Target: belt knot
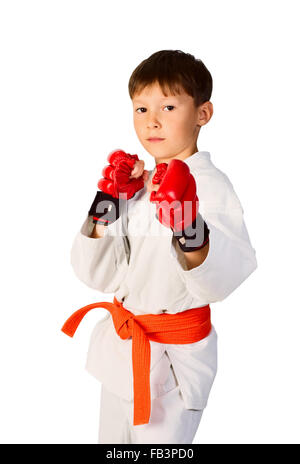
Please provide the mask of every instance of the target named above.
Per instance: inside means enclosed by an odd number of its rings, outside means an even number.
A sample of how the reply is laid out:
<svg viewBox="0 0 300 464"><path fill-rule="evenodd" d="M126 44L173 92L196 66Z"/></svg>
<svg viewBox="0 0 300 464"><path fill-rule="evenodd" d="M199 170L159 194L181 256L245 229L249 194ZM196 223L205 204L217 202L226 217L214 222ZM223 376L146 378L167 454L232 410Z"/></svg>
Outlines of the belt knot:
<svg viewBox="0 0 300 464"><path fill-rule="evenodd" d="M124 340L131 338L133 334L134 315L122 307L121 311L117 311L120 313L117 318L113 316L113 321L115 328L116 331L120 338Z"/></svg>

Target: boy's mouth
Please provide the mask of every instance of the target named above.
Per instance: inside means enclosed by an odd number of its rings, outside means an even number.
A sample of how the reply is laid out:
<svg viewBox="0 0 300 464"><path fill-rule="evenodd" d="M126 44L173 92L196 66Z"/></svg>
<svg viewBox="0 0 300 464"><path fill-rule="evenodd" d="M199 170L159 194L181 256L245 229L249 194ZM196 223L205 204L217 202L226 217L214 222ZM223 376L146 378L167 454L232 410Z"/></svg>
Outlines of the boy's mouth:
<svg viewBox="0 0 300 464"><path fill-rule="evenodd" d="M147 140L151 142L159 142L164 140L166 139L160 138L148 138Z"/></svg>

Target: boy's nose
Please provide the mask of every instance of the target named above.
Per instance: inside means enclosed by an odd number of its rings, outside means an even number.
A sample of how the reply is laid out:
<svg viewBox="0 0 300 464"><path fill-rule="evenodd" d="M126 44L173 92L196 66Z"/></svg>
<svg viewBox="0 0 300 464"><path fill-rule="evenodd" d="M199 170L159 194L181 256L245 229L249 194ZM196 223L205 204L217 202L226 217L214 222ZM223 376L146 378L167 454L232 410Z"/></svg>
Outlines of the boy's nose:
<svg viewBox="0 0 300 464"><path fill-rule="evenodd" d="M160 126L160 124L157 118L153 117L151 118L149 118L148 123L147 122L148 127L156 127L156 128Z"/></svg>
<svg viewBox="0 0 300 464"><path fill-rule="evenodd" d="M158 128L159 126L159 124L155 123L151 124L148 124L148 128Z"/></svg>

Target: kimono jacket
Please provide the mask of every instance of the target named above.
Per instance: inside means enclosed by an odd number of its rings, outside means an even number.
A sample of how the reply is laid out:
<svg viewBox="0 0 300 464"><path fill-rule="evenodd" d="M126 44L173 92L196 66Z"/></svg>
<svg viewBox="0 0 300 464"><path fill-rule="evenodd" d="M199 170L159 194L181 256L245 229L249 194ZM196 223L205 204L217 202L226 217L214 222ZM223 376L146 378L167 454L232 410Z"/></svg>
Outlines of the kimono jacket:
<svg viewBox="0 0 300 464"><path fill-rule="evenodd" d="M184 160L196 181L199 210L210 231L210 242L208 255L203 263L193 269L187 270L185 258L171 230L161 224L155 216L157 206L149 201L150 194L147 190L147 185L154 173L153 169L145 186L127 201L127 209L119 219L105 228L104 237L95 239L89 236L94 226L91 215L86 217L74 240L71 252L71 263L78 278L88 286L102 293L113 294L134 315L167 313L172 314L221 301L233 292L257 268L256 253L251 244L243 217L243 208L228 177L212 163L210 153L206 151L199 151ZM204 409L217 371L217 335L213 325L209 335L200 341L189 344L163 344L150 340L151 352L150 381L151 399L160 396L167 378L171 361L186 409ZM132 338L122 340L116 332L109 311L97 324L92 333L87 358L86 369L108 389L119 397L133 401Z"/></svg>

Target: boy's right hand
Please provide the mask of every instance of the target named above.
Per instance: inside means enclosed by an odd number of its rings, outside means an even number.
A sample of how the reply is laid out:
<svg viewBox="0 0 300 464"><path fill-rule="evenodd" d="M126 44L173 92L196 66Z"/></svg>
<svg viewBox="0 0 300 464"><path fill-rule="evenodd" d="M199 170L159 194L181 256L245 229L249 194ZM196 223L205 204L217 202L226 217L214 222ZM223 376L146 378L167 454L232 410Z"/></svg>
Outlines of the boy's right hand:
<svg viewBox="0 0 300 464"><path fill-rule="evenodd" d="M104 167L102 172L103 178L100 179L98 183L98 188L116 198L130 199L138 191L144 187L144 181L147 176L147 171L144 171L144 161L140 160L137 155L131 155L121 150L115 150L109 154L107 159L110 165Z"/></svg>
<svg viewBox="0 0 300 464"><path fill-rule="evenodd" d="M144 187L144 182L148 179L149 175L148 171L144 170L144 161L140 160L137 155L130 155L121 150L115 150L108 155L109 165L105 166L102 172L103 178L99 179L98 186L101 191L98 191L88 214L93 216L93 220L94 224L99 224L108 225L116 221L119 217L121 213L121 209L125 201L133 197L135 193Z"/></svg>

